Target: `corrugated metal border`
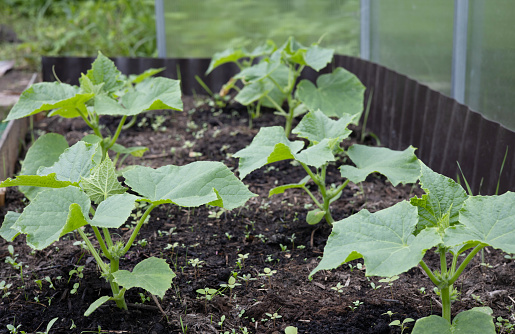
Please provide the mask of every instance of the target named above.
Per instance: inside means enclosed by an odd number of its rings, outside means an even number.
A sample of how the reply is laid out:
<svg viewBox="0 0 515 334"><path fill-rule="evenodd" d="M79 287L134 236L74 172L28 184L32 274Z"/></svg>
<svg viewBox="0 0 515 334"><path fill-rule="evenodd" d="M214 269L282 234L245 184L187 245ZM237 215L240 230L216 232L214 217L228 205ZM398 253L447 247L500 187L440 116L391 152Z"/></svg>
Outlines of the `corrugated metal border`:
<svg viewBox="0 0 515 334"><path fill-rule="evenodd" d="M500 179L499 194L508 190L515 191L515 134L498 123L487 120L478 113L450 98L406 76L374 63L354 57L336 55L333 64L320 72L326 73L335 67L343 67L357 75L367 88L365 104L372 91L371 109L367 125L370 130L380 137L382 144L393 149L401 150L411 145L418 147L417 156L433 169L454 179L459 175L458 161L474 193L494 194L499 177L499 173L506 149L510 145L504 169ZM116 65L124 74L138 74L151 67L166 67L161 75L175 79L180 78L184 94L204 93L203 89L194 78L197 74L214 91L218 91L231 77L237 70L236 66L228 64L216 69L208 76L203 76L209 64L210 59L130 58L112 58ZM61 81L76 84L81 73L88 70L94 58L52 57L43 57L43 81L54 81L52 67L55 66L55 72ZM314 80L319 74L312 71L306 71L304 77Z"/></svg>

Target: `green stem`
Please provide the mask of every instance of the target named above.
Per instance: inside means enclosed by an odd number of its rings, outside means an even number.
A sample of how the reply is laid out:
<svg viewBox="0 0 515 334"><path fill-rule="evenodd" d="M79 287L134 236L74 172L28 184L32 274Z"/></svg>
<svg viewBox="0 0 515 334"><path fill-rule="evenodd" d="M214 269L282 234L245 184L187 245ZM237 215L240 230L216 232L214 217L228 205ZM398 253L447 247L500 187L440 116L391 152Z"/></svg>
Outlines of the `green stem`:
<svg viewBox="0 0 515 334"><path fill-rule="evenodd" d="M453 275L449 280L449 284L453 284L459 277L468 264L473 258L477 253L485 247L484 245L479 244L471 251L460 265L456 271Z"/></svg>
<svg viewBox="0 0 515 334"><path fill-rule="evenodd" d="M120 257L127 253L130 248L132 245L141 227L147 218L150 213L158 204L156 204L152 203L147 209L140 219L138 223L134 229L132 234L130 238L120 254Z"/></svg>
<svg viewBox="0 0 515 334"><path fill-rule="evenodd" d="M440 289L440 295L442 303L442 317L448 321L450 324L451 322L451 300L450 296L452 289L452 285L449 285L445 287Z"/></svg>
<svg viewBox="0 0 515 334"><path fill-rule="evenodd" d="M114 145L118 138L120 134L127 117L125 114L120 121L120 122L115 133L110 142L106 148L106 152Z"/></svg>
<svg viewBox="0 0 515 334"><path fill-rule="evenodd" d="M289 114L279 105L278 105L276 101L271 98L267 95L264 96L274 105L274 106L279 112L281 115L286 117Z"/></svg>
<svg viewBox="0 0 515 334"><path fill-rule="evenodd" d="M106 244L108 247L112 247L113 245L113 244L108 228L104 227L102 229L104 235L105 241L106 239Z"/></svg>
<svg viewBox="0 0 515 334"><path fill-rule="evenodd" d="M304 185L302 188L311 198L319 208L323 210L323 205L318 201L310 190Z"/></svg>
<svg viewBox="0 0 515 334"><path fill-rule="evenodd" d="M120 290L119 285L115 282L114 281L110 275L109 280L110 284L113 295L113 297L118 307L121 309L127 310L128 308L125 300L123 294L120 294ZM113 258L110 263L110 270L111 274L118 271L119 269L119 259L117 258Z"/></svg>
<svg viewBox="0 0 515 334"><path fill-rule="evenodd" d="M444 277L446 277L447 273L447 267L446 256L446 252L444 247L439 247L440 259L441 272Z"/></svg>
<svg viewBox="0 0 515 334"><path fill-rule="evenodd" d="M92 228L97 239L99 243L101 249L105 257L106 257L110 260L112 258L106 245L99 230L96 226L92 226Z"/></svg>
<svg viewBox="0 0 515 334"><path fill-rule="evenodd" d="M82 230L83 229L79 228L77 230L79 234L83 239L85 242L88 249L91 253L97 262L97 263L101 270L104 275L109 275L109 269L105 263L103 261L98 253L94 247L91 243L89 239L86 235Z"/></svg>
<svg viewBox="0 0 515 334"><path fill-rule="evenodd" d="M422 259L419 263L419 264L421 267L426 273L435 286L439 286L441 282L433 273L429 267L427 266L423 260Z"/></svg>

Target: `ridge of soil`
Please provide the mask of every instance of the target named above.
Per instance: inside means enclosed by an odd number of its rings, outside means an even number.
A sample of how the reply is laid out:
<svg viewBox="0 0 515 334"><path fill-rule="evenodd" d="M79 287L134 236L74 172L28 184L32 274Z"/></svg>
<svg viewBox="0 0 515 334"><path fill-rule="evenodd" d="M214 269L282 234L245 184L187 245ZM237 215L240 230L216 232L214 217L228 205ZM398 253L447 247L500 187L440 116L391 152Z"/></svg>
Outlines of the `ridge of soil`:
<svg viewBox="0 0 515 334"><path fill-rule="evenodd" d="M330 272L324 270L309 281L307 276L318 263L331 230L325 222L313 227L304 221L312 201L300 190L293 190L268 198L268 191L276 185L297 182L305 176L302 168L286 162L278 162L251 173L243 181L256 195L244 207L219 214L216 207L189 209L164 204L153 211L149 222L141 230L138 240L146 239L147 245L135 245L120 263L120 268L130 270L142 259L152 256L166 259L177 276L163 299L156 302L137 287L126 292L130 311L122 311L108 303L86 318L82 314L97 297L110 294L109 286L100 275L91 256L73 243L81 239L72 233L42 251L31 251L22 235L12 243L17 262L23 264L23 281L19 270L6 263L0 267L0 280L12 285L0 301L0 333L8 333L7 324L13 324L28 333L43 332L51 319L59 317L49 333L182 333L181 321L189 333L242 333L245 326L249 333L283 333L286 326L296 326L301 333L401 333L400 328L388 325L393 320L416 319L441 312L438 297L432 292L433 284L418 267L403 274L390 287L375 277L365 277L364 268L358 269L359 259ZM129 157L124 163L157 167L169 164L181 165L200 160L222 161L236 171L237 161L231 155L249 144L261 126L283 125L284 119L267 112L254 121L254 129L249 129L247 111L235 105L222 111L207 104L200 104L190 97L184 97L185 112L158 111L139 116L136 125L122 133L118 142L126 146L147 146L150 150L141 158ZM491 306L495 315L512 321L515 290L515 262L497 250L486 248L485 258L492 268L486 268L477 256L455 285L460 294L452 309L453 315L476 306ZM373 212L422 193L418 186L409 185L393 187L383 177L371 176L360 185L350 184L332 207L334 219L342 219L365 208ZM72 145L89 131L87 126L79 119L46 118L33 129L36 136L49 132L62 133ZM234 270L240 276L250 274L254 280L241 283L231 292L227 290L210 301L200 299L196 289L218 288L229 279ZM9 187L5 207L0 211L1 220L8 211L21 211L26 204L23 194ZM102 117L106 130L114 132L117 124L111 117ZM329 168L328 182L338 183L340 179L337 168ZM7 242L0 239L2 262L12 256L7 251ZM438 257L429 250L425 256L433 269L439 262ZM131 226L130 222L118 231L118 237L127 240ZM68 272L84 265L84 277L70 276ZM276 270L270 280L262 276L264 268ZM357 129L344 146L355 142L361 129ZM193 258L204 262L196 269L187 262ZM236 264L239 255L249 254L240 267ZM340 294L333 289L338 282L344 285ZM80 284L76 293L71 293L76 282ZM268 314L282 316L274 321ZM53 287L46 281L45 276L51 279ZM371 283L382 286L373 290ZM411 332L412 322L404 333ZM219 325L222 315L226 321ZM41 288L35 280L42 280Z"/></svg>

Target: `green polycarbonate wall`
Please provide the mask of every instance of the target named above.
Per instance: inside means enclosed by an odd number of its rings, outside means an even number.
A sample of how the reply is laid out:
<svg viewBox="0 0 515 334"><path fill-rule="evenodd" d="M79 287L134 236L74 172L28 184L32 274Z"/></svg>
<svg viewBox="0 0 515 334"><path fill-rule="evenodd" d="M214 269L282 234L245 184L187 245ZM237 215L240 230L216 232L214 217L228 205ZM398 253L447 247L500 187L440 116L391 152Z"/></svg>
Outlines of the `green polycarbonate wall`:
<svg viewBox="0 0 515 334"><path fill-rule="evenodd" d="M359 0L215 0L163 0L164 9L166 38L166 56L171 57L210 57L215 53L230 47L245 46L252 48L270 39L280 45L290 36L295 36L297 40L306 45L316 42L323 36L322 46L335 48L338 53L358 56L359 50Z"/></svg>
<svg viewBox="0 0 515 334"><path fill-rule="evenodd" d="M465 93L465 103L473 109L480 111L487 118L498 122L515 131L515 1L509 0L474 0L470 2L467 50L467 65Z"/></svg>
<svg viewBox="0 0 515 334"><path fill-rule="evenodd" d="M451 67L452 59L454 2L449 0L387 0L375 1L371 0L370 5L370 60L417 79L432 88L449 95L451 88Z"/></svg>

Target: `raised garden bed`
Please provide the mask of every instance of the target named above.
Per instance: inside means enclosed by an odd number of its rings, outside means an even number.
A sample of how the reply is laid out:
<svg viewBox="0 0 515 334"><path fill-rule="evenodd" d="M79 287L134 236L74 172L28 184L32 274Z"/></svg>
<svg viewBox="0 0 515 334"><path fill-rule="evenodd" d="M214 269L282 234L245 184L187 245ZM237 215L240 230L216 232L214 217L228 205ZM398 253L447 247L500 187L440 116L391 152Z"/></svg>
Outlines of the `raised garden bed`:
<svg viewBox="0 0 515 334"><path fill-rule="evenodd" d="M13 286L6 288L0 311L0 329L12 324L28 332L43 331L51 319L58 318L50 332L77 333L88 331L130 333L155 333L186 332L191 333L244 332L265 333L283 332L286 326L295 326L302 333L399 333L401 329L388 325L393 320L416 319L441 312L437 296L430 290L432 283L420 269L413 268L389 284L374 277L365 277L361 259L337 270L318 273L311 282L306 278L318 264L331 229L325 224L311 226L304 222L313 202L298 189L268 198L268 191L279 184L298 182L304 175L301 167L292 167L289 162L280 162L253 172L243 180L256 195L241 208L226 212L210 207L186 209L175 206L162 206L153 211L149 224L143 225L139 242L121 261L125 268L130 268L140 261L153 256L166 259L176 274L172 287L158 305L142 289L130 289L126 295L130 311L122 311L107 303L88 317L82 315L99 296L109 294L109 285L99 277L99 272L88 252L72 244L80 240L77 235L71 234L41 251L31 252L23 236L14 240L12 254L3 253L10 264L2 267L2 279ZM234 170L238 161L231 155L248 145L261 127L282 124L282 119L268 112L254 121L255 130L248 129L247 111L236 105L222 109L211 106L208 100L184 96L184 112L154 111L138 117L136 125L121 134L118 142L126 146L146 146L150 149L143 158L129 157L126 163L157 167L169 164L182 166L197 160L221 161ZM477 257L455 285L461 294L453 305L453 315L476 306L489 305L496 316L508 319L513 316L515 263L500 252L487 247L483 266ZM371 176L363 183L349 186L333 206L333 215L338 221L365 208L374 213L422 192L417 186L392 187L383 177ZM37 125L38 133L49 132L63 133L70 144L77 142L89 129L82 121L47 118ZM238 280L241 285L207 301L197 290L207 288L219 289L221 284L227 284L234 270L241 276L256 280ZM2 214L9 210L20 211L25 205L22 195L10 187L7 205ZM117 130L113 117L103 116L100 123L112 133ZM341 179L336 169L328 169L327 183L337 182ZM132 224L127 223L114 238L127 239ZM436 266L441 260L428 251L428 264ZM345 146L357 141L361 134L358 127ZM83 266L83 277L76 271ZM272 270L267 278L265 267Z"/></svg>

